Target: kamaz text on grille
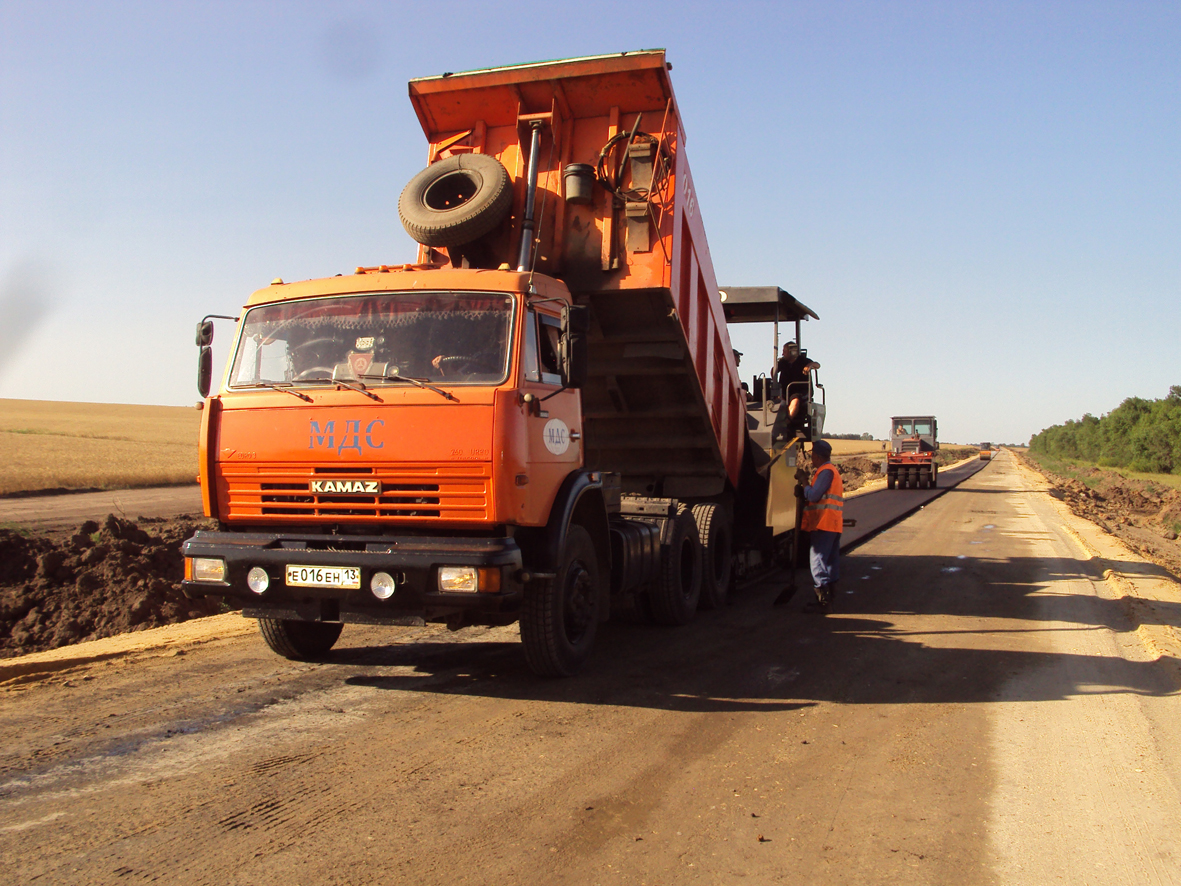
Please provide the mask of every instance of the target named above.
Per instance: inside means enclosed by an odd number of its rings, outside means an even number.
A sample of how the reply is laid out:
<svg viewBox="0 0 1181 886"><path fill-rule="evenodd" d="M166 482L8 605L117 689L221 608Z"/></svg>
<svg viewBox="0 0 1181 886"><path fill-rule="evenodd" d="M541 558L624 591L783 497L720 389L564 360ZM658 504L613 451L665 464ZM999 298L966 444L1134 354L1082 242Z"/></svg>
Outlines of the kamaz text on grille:
<svg viewBox="0 0 1181 886"><path fill-rule="evenodd" d="M374 480L332 480L316 480L310 481L310 491L314 493L331 494L368 494L377 495L381 494L381 482Z"/></svg>

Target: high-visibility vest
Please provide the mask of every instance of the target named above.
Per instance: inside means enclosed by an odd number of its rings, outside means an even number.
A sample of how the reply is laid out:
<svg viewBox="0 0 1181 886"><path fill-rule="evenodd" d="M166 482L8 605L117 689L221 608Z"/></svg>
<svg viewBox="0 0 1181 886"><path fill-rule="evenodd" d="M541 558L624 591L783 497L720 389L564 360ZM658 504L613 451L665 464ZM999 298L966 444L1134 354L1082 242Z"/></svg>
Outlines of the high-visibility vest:
<svg viewBox="0 0 1181 886"><path fill-rule="evenodd" d="M829 462L818 467L811 482L814 486L822 471L829 470L832 474L832 481L829 489L819 501L805 503L801 529L805 531L822 530L841 533L843 528L843 482L838 470Z"/></svg>

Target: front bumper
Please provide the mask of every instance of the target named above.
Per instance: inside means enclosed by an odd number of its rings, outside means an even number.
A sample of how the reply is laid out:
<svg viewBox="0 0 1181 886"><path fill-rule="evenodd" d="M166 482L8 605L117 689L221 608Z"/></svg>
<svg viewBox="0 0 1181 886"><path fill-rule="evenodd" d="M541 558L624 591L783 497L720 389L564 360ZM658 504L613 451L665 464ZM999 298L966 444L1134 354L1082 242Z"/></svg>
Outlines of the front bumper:
<svg viewBox="0 0 1181 886"><path fill-rule="evenodd" d="M222 558L226 564L226 581L218 582L185 580L181 587L187 597L226 596L240 603L246 616L379 624L414 624L429 620L454 620L461 615L464 623L504 623L514 620L523 599L522 554L513 538L453 537L329 536L318 534L199 531L182 546L183 557ZM284 583L288 564L360 568L360 589L289 587ZM438 590L439 566L469 566L498 569L500 576L499 592L444 593ZM380 601L370 590L370 578L378 571L394 575L397 586L391 598ZM247 587L247 573L256 566L267 570L270 586L260 595Z"/></svg>

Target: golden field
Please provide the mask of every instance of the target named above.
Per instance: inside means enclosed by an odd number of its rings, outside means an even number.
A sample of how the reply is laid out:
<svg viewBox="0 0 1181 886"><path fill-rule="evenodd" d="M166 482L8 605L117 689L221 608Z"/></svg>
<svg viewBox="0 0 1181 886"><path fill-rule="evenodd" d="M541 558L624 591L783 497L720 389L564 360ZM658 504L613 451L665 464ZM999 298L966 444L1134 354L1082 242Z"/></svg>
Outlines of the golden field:
<svg viewBox="0 0 1181 886"><path fill-rule="evenodd" d="M194 408L0 399L0 494L46 489L117 488L194 483L197 471L197 442L201 413Z"/></svg>
<svg viewBox="0 0 1181 886"><path fill-rule="evenodd" d="M835 439L828 439L827 442L831 444L834 458L844 458L859 455L872 456L877 455L881 457L889 446L881 440L870 441Z"/></svg>

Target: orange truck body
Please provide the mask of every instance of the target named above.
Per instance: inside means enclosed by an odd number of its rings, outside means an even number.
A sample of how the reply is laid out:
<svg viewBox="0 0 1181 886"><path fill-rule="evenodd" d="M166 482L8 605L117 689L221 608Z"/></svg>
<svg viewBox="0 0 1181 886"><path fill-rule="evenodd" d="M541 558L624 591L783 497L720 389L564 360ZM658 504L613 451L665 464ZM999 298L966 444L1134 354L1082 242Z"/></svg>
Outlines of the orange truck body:
<svg viewBox="0 0 1181 886"><path fill-rule="evenodd" d="M239 320L235 349L220 388L205 400L199 471L206 513L220 524L186 542L186 593L235 597L277 652L299 659L324 653L342 622L500 624L520 619L529 664L540 674L573 674L589 650L595 626L626 600L637 600L660 622L683 623L699 603L717 605L729 581L730 527L736 511L765 508L766 484L750 473L745 403L684 147L685 139L663 52L656 50L445 75L410 82L410 97L429 143L427 174L467 162L469 155L493 156L507 172L512 205L490 230L465 243L422 245L411 264L358 268L355 274L269 286L252 294ZM503 361L481 381L453 384L430 368L431 331L397 338L424 316L459 322L482 311L503 317ZM298 325L305 341L285 343L293 352L346 342L347 348L306 371L267 376L264 355ZM561 378L536 365L550 335L563 366ZM573 198L572 169L597 169L589 194ZM396 339L407 362L399 370L380 351ZM351 304L347 322L332 312ZM418 308L390 318L411 301Z"/></svg>

